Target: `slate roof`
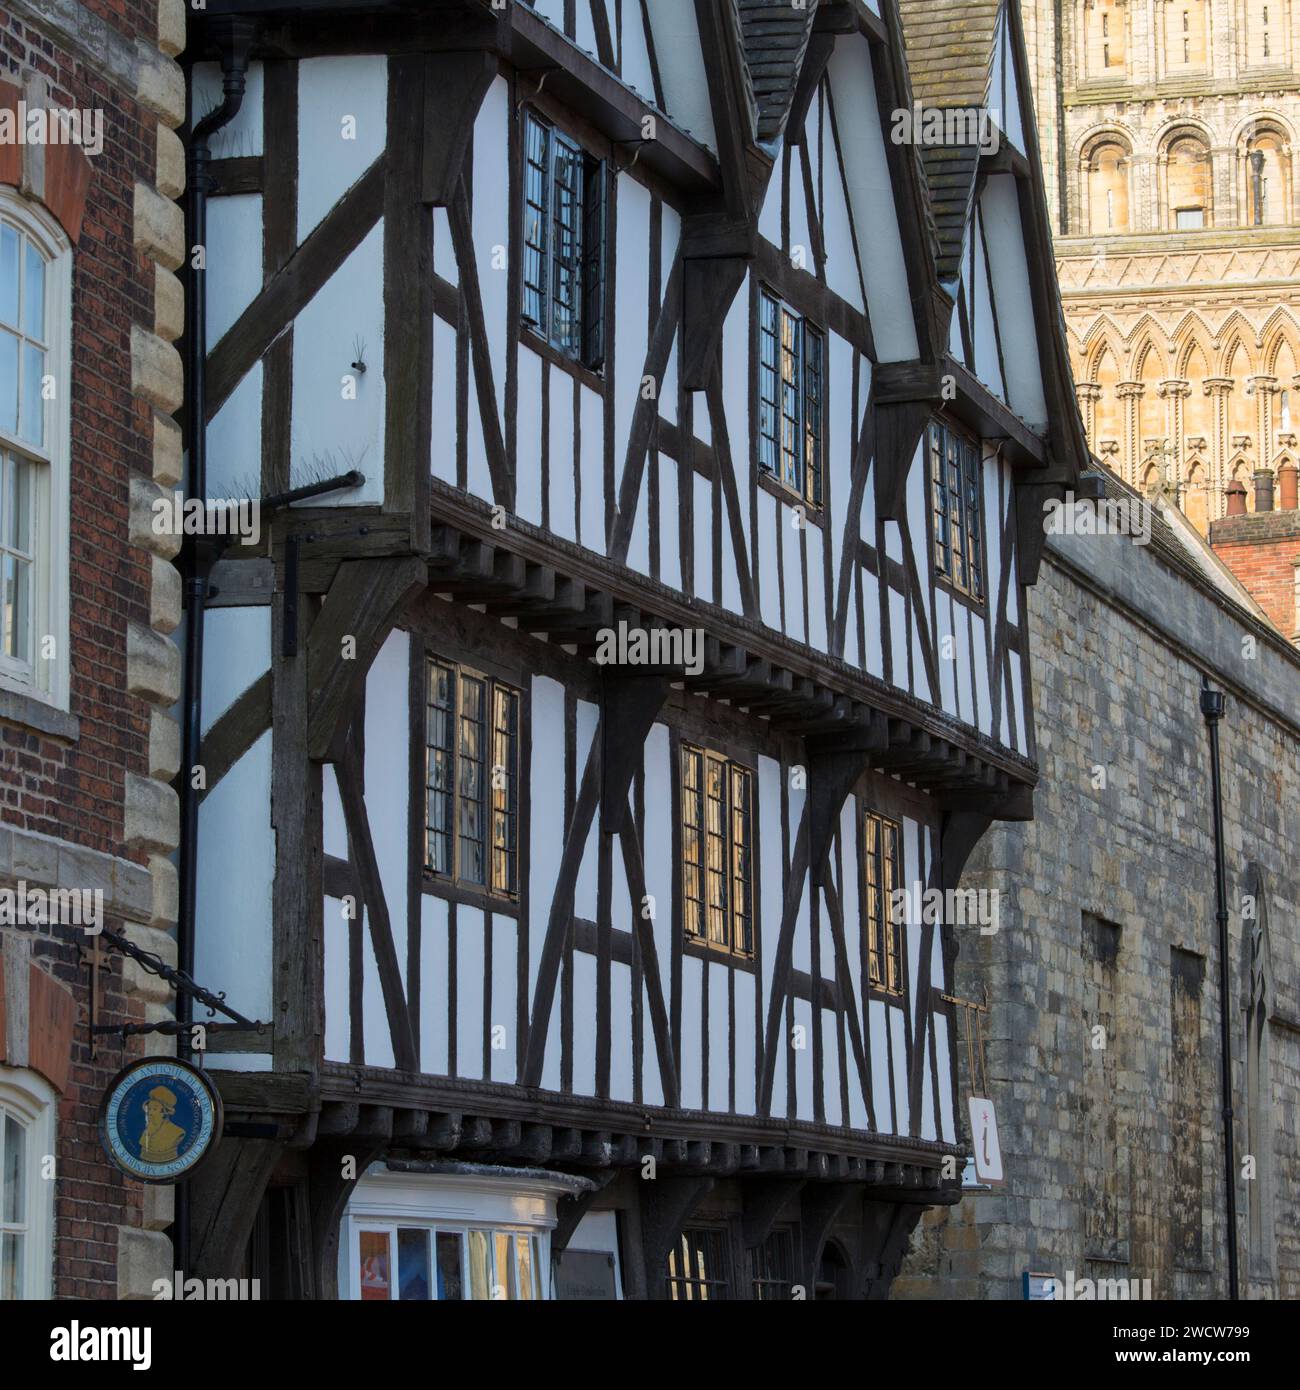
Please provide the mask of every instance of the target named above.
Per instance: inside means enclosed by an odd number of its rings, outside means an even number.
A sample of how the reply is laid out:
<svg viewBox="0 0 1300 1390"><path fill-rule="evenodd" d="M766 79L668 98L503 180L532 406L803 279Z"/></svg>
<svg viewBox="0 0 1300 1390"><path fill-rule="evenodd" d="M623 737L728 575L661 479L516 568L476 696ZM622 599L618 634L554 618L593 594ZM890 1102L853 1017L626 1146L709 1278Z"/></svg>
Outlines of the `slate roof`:
<svg viewBox="0 0 1300 1390"><path fill-rule="evenodd" d="M913 98L926 109L970 108L984 106L1002 0L898 0ZM979 158L978 147L968 146L921 146L920 153L938 240L937 271L942 283L958 279L964 233L969 216Z"/></svg>
<svg viewBox="0 0 1300 1390"><path fill-rule="evenodd" d="M755 105L757 137L764 144L776 140L781 134L788 116L817 7L817 0L809 0L806 9L797 9L787 0L731 0L738 14L739 27Z"/></svg>

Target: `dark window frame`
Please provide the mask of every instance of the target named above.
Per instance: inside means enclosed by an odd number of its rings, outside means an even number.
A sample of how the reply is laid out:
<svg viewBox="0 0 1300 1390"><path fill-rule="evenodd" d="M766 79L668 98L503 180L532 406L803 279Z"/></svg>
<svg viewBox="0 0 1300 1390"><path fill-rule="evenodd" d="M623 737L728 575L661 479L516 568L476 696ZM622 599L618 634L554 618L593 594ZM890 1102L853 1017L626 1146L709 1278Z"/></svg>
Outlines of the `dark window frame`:
<svg viewBox="0 0 1300 1390"><path fill-rule="evenodd" d="M426 652L423 666L424 822L422 871L427 879L500 902L517 903L520 895L520 846L522 815L524 694L519 687L467 664ZM474 878L465 844L480 845L482 878ZM468 834L465 813L467 803L477 811L477 834ZM467 713L466 690L477 688L477 712ZM444 699L434 685L438 671L449 677ZM434 820L435 796L443 809L442 819ZM448 770L435 781L435 762ZM495 773L497 766L505 770L499 787ZM466 775L466 765L477 769L477 778ZM436 842L445 848L445 853L434 852Z"/></svg>
<svg viewBox="0 0 1300 1390"><path fill-rule="evenodd" d="M926 433L928 522L931 544L931 562L936 580L959 597L981 609L987 602L987 565L984 514L984 471L981 444L944 418L932 418Z"/></svg>
<svg viewBox="0 0 1300 1390"><path fill-rule="evenodd" d="M684 941L711 954L742 962L755 960L754 836L757 819L754 769L736 758L684 740L679 747L679 769L681 856L681 916ZM718 795L712 795L708 773L715 768L721 771ZM720 863L710 863L709 847L720 842ZM694 769L694 786L689 773Z"/></svg>
<svg viewBox="0 0 1300 1390"><path fill-rule="evenodd" d="M519 314L523 326L564 359L598 374L603 370L606 348L605 302L608 255L608 182L605 162L590 154L579 141L530 107L522 115L522 259Z"/></svg>
<svg viewBox="0 0 1300 1390"><path fill-rule="evenodd" d="M824 506L826 434L825 415L827 332L768 286L759 285L756 346L759 414L757 436L758 468L786 494L819 511Z"/></svg>
<svg viewBox="0 0 1300 1390"><path fill-rule="evenodd" d="M797 1280L795 1234L793 1228L785 1226L773 1229L763 1243L750 1249L749 1253L751 1293L754 1301L788 1301L792 1299Z"/></svg>
<svg viewBox="0 0 1300 1390"><path fill-rule="evenodd" d="M732 1247L732 1233L727 1226L701 1223L683 1228L666 1257L664 1274L668 1298L673 1301L730 1301L735 1298L735 1264ZM717 1275L712 1272L715 1267L720 1271Z"/></svg>

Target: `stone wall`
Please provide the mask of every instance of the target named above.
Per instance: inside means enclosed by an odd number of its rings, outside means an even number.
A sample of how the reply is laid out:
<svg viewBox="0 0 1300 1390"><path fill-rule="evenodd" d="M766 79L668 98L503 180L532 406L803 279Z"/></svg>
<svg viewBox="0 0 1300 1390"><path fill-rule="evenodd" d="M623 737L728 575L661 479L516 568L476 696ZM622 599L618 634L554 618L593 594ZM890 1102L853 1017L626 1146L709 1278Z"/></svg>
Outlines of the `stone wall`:
<svg viewBox="0 0 1300 1390"><path fill-rule="evenodd" d="M1031 824L995 826L976 849L962 886L1001 891L1001 929L995 937L964 936L956 975L959 996L979 999L987 982L992 1002L987 1059L1008 1181L1003 1189L969 1195L956 1210L929 1212L919 1228L893 1297L1019 1298L1024 1270L1095 1279L1149 1279L1156 1299L1222 1297L1227 1286L1219 1079L1219 985L1208 742L1198 700L1203 670L1228 694L1222 749L1231 938L1230 969L1238 1166L1256 1148L1258 1176L1237 1184L1244 1289L1253 1297L1300 1298L1300 1212L1286 1195L1300 1188L1300 1123L1295 1100L1300 1082L1300 878L1295 827L1300 798L1300 661L1285 644L1166 557L1117 537L1054 540L1029 603L1041 778ZM1264 903L1268 940L1263 991L1269 1076L1248 1087L1247 1012L1253 988L1245 897ZM1190 1025L1193 1044L1175 1050Z"/></svg>

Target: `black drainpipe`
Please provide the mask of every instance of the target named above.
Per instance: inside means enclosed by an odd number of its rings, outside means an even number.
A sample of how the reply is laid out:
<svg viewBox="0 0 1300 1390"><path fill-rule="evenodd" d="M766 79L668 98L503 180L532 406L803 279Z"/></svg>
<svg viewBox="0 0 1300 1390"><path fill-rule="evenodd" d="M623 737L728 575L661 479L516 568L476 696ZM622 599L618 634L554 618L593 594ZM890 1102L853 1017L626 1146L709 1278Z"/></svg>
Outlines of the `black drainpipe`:
<svg viewBox="0 0 1300 1390"><path fill-rule="evenodd" d="M1203 676L1200 705L1209 732L1216 883L1216 916L1219 952L1223 1138L1226 1191L1227 1246L1230 1301L1239 1299L1233 1113L1229 949L1229 916L1227 906L1225 858L1219 739L1219 723L1225 712L1225 698L1223 693L1210 687L1208 676Z"/></svg>
<svg viewBox="0 0 1300 1390"><path fill-rule="evenodd" d="M1068 202L1068 179L1065 148L1066 134L1065 124L1066 116L1064 93L1065 73L1064 60L1063 11L1062 0L1055 0L1054 27L1054 50L1056 79L1054 83L1056 134L1056 175L1059 215L1058 224L1060 236L1064 237L1070 234Z"/></svg>
<svg viewBox="0 0 1300 1390"><path fill-rule="evenodd" d="M212 20L209 31L222 49L223 99L221 106L202 118L191 130L187 162L187 239L190 261L185 307L185 443L188 456L186 496L206 498L206 270L194 264L195 247L202 247L206 256L206 204L211 189L209 137L236 117L242 104L254 25L249 20L225 18ZM180 559L186 608L181 776L181 828L179 866L178 966L191 977L194 969L199 799L192 785L192 771L201 761L201 694L204 616L212 567L219 553L218 537L187 537ZM189 1185L183 1181L176 1188L173 1232L177 1267L184 1275L190 1268ZM184 1026L192 1020L191 998L182 992L177 998L177 1018ZM189 1055L189 1030L183 1027L176 1040L179 1057Z"/></svg>

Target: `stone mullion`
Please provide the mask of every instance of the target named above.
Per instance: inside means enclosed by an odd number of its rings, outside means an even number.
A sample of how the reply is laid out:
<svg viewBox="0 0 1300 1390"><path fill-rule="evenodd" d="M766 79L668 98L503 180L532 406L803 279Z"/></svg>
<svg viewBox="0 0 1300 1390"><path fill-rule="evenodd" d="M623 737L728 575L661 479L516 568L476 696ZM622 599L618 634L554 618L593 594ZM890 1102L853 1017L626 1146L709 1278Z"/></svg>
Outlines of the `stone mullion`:
<svg viewBox="0 0 1300 1390"><path fill-rule="evenodd" d="M1098 442L1096 436L1096 408L1102 392L1102 387L1097 383L1083 383L1078 386L1078 397L1081 409L1086 437L1094 452L1098 452Z"/></svg>
<svg viewBox="0 0 1300 1390"><path fill-rule="evenodd" d="M1209 513L1211 518L1223 515L1230 444L1228 436L1228 398L1235 384L1232 378L1211 378L1206 380L1204 390L1215 400L1212 451L1212 464L1214 495Z"/></svg>
<svg viewBox="0 0 1300 1390"><path fill-rule="evenodd" d="M1139 406L1145 390L1142 382L1126 381L1118 383L1116 390L1123 409L1122 475L1130 484L1136 485L1138 480L1139 448Z"/></svg>
<svg viewBox="0 0 1300 1390"><path fill-rule="evenodd" d="M1254 387L1257 413L1256 436L1258 443L1256 454L1256 467L1271 469L1275 447L1273 427L1273 399L1279 389L1276 377L1256 376L1250 379Z"/></svg>
<svg viewBox="0 0 1300 1390"><path fill-rule="evenodd" d="M1183 507L1187 469L1186 452L1184 440L1185 426L1185 402L1191 391L1190 383L1180 379L1168 379L1160 383L1159 390L1167 405L1167 421L1168 449L1173 461L1174 480L1177 490L1178 506Z"/></svg>

